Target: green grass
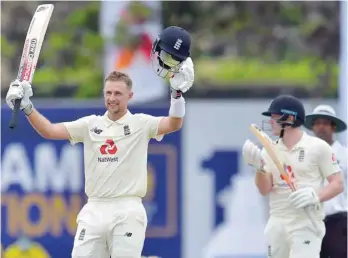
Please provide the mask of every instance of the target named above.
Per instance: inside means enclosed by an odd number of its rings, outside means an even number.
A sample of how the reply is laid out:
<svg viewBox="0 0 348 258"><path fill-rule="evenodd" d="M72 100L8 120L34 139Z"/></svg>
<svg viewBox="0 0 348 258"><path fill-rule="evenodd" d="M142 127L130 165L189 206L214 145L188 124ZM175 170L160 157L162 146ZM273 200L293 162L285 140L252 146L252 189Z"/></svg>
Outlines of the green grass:
<svg viewBox="0 0 348 258"><path fill-rule="evenodd" d="M325 66L324 62L317 62L315 66L310 60L302 60L298 62L282 61L284 62L271 64L263 62L260 60L247 60L228 58L211 59L207 58L195 59L195 74L197 85L202 84L206 84L215 85L221 88L233 87L233 85L252 85L256 87L259 85L292 86L297 85L301 87L307 87L308 89L315 88L318 82L318 74L325 72ZM329 85L333 87L337 84L338 66L337 64L334 69L334 75L331 81L335 85Z"/></svg>

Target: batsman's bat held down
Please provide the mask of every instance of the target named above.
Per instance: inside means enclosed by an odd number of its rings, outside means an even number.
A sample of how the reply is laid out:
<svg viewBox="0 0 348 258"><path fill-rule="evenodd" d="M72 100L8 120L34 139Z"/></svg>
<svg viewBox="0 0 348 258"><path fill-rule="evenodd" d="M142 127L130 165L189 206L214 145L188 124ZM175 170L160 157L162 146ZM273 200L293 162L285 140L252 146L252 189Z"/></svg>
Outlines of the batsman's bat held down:
<svg viewBox="0 0 348 258"><path fill-rule="evenodd" d="M285 160L284 154L282 157L275 147L275 144L269 136L264 132L256 125L252 123L249 127L250 130L258 140L263 146L267 153L270 157L276 166L279 173L279 175L286 183L292 191L296 191L297 187L296 182L291 178L290 177L286 170L287 166L287 165L291 165ZM313 215L315 215L309 210L310 206L304 210L312 223L314 228L318 231L318 227L316 223L316 220Z"/></svg>

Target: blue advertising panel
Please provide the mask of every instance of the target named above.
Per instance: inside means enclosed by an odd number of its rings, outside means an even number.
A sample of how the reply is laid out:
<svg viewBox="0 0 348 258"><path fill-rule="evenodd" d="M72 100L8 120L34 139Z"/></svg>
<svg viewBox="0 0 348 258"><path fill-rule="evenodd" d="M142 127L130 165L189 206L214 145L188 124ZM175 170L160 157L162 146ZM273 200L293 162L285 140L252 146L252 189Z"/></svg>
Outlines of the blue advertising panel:
<svg viewBox="0 0 348 258"><path fill-rule="evenodd" d="M9 109L1 108L1 189L2 193L1 222L1 248L5 258L23 257L32 258L55 258L70 257L76 226L76 216L86 201L84 192L83 153L82 145L71 146L68 141L52 141L41 138L32 128L23 116L19 117L18 126L15 130L8 129L8 122L11 114ZM181 139L180 131L166 136L160 143L152 139L149 146L148 171L148 192L144 200L149 222L143 255L171 258L180 257L181 248L180 217L180 187L181 163L180 159ZM53 122L71 121L92 114L104 114L104 109L100 108L56 109L44 108L39 110ZM145 113L157 116L165 115L169 112L167 108L135 108L130 111L136 113Z"/></svg>

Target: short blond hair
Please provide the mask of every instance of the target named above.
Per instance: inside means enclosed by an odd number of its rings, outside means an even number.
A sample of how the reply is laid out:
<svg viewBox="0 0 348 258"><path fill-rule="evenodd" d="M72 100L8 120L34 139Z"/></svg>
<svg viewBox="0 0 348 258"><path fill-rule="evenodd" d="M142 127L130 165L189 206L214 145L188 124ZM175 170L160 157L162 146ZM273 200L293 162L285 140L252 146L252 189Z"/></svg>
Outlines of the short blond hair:
<svg viewBox="0 0 348 258"><path fill-rule="evenodd" d="M124 73L117 71L111 71L106 77L104 81L104 82L111 81L121 81L125 82L128 88L131 89L133 84L131 78L125 73Z"/></svg>

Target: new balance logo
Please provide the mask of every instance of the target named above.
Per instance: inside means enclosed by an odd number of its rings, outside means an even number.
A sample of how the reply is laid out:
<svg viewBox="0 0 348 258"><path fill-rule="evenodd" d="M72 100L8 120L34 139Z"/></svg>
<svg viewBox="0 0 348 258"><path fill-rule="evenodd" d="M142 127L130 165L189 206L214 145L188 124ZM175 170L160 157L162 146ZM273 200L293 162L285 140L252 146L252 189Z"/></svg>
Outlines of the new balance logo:
<svg viewBox="0 0 348 258"><path fill-rule="evenodd" d="M307 245L311 244L309 243L311 242L307 240L307 241L302 242Z"/></svg>
<svg viewBox="0 0 348 258"><path fill-rule="evenodd" d="M96 127L93 128L89 131L96 133L94 134L99 134L103 132L103 130L101 129L99 129Z"/></svg>
<svg viewBox="0 0 348 258"><path fill-rule="evenodd" d="M133 235L131 234L133 233L127 232L123 235L127 237L131 237Z"/></svg>
<svg viewBox="0 0 348 258"><path fill-rule="evenodd" d="M179 50L183 41L181 39L177 39L177 40L174 46L174 49Z"/></svg>

